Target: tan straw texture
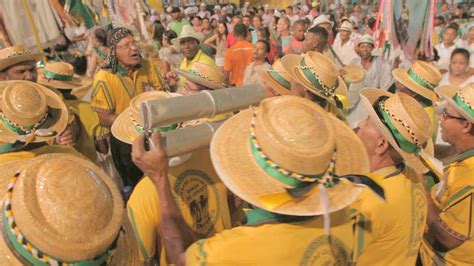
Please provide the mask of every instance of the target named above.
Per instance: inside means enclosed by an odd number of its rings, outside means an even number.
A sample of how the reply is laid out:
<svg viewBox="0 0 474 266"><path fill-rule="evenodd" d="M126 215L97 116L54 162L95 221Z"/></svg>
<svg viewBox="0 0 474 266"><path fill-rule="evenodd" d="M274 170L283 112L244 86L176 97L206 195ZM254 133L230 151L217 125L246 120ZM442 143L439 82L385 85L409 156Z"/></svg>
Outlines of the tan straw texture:
<svg viewBox="0 0 474 266"><path fill-rule="evenodd" d="M224 73L216 66L197 62L192 64L191 69L187 71L179 70L175 70L178 74L193 82L206 88L215 90L216 89L221 89L225 88L224 81Z"/></svg>
<svg viewBox="0 0 474 266"><path fill-rule="evenodd" d="M32 61L35 62L41 59L43 55L41 54L33 53L25 48L24 46L20 45L8 47L0 50L0 72L7 68L15 65L19 63Z"/></svg>
<svg viewBox="0 0 474 266"><path fill-rule="evenodd" d="M406 70L401 68L394 69L392 73L395 79L402 84L408 89L432 101L436 101L437 99L436 93L434 92L434 88L437 87L442 77L442 75L436 67L429 63L423 61L417 60L413 64L410 70ZM426 88L427 85L432 88Z"/></svg>
<svg viewBox="0 0 474 266"><path fill-rule="evenodd" d="M60 89L78 89L82 87L88 87L92 85L92 80L88 79L84 79L76 75L75 75L73 67L71 64L64 62L52 62L46 64L45 68L38 71L38 83L46 86L55 88Z"/></svg>
<svg viewBox="0 0 474 266"><path fill-rule="evenodd" d="M474 117L466 110L459 105L453 98L456 94L461 102L462 101L465 106L471 110L474 110L474 83L472 83L460 89L456 87L450 86L441 86L436 89L436 93L445 100L452 106L465 118L472 123L474 123Z"/></svg>

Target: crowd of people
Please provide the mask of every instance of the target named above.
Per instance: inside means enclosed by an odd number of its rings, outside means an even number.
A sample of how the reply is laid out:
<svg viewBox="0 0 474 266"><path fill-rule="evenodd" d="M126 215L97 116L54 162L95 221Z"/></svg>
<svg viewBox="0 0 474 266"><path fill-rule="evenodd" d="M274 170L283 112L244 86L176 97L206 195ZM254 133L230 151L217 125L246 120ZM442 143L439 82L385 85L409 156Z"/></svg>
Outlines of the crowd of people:
<svg viewBox="0 0 474 266"><path fill-rule="evenodd" d="M201 4L185 7L167 6L163 12L152 9L144 18L146 34L127 27L109 25L65 34L67 45L55 45L41 53L17 44L0 50L0 185L3 189L0 252L0 265L60 265L67 264L88 265L208 265L474 265L474 116L474 8L468 4L453 5L441 0L430 37L432 54L418 46L413 56L394 44L389 55L376 43L379 1L295 4L279 10L267 4L252 6L247 2L242 6ZM175 145L166 145L176 132L187 132ZM150 123L158 117L167 123ZM247 91L245 98L234 89ZM155 112L146 112L144 108L155 108ZM191 119L177 121L177 116Z"/></svg>

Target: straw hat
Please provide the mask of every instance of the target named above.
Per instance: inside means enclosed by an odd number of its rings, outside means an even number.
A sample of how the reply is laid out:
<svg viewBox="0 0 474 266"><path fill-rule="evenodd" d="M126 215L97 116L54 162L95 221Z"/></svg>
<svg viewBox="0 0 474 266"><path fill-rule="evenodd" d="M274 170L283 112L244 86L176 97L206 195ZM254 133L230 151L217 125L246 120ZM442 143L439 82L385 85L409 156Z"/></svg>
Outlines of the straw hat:
<svg viewBox="0 0 474 266"><path fill-rule="evenodd" d="M392 73L395 79L406 87L410 90L420 95L429 100L433 101L437 101L437 96L435 92L434 93L434 88L437 87L442 77L442 75L436 67L429 63L420 60L416 60L408 71L404 69L400 68L394 69Z"/></svg>
<svg viewBox="0 0 474 266"><path fill-rule="evenodd" d="M172 97L169 93L161 91L152 91L148 92L142 93L133 98L130 102L130 106L121 113L114 122L111 128L112 133L116 138L125 143L132 144L136 137L143 133L144 128L143 127L144 124L140 115L141 105L145 101L161 99ZM175 124L170 126L152 130L162 132L171 130L176 129L177 125Z"/></svg>
<svg viewBox="0 0 474 266"><path fill-rule="evenodd" d="M261 79L266 83L273 89L281 95L291 95L291 76L287 71L282 64L280 60L276 60L272 66L272 69L268 70L262 69L257 72Z"/></svg>
<svg viewBox="0 0 474 266"><path fill-rule="evenodd" d="M181 33L178 38L175 38L171 40L171 43L177 47L179 47L180 43L180 40L187 38L191 38L195 39L200 43L202 42L204 38L204 34L200 32L196 32L192 26L190 25L184 25L182 28Z"/></svg>
<svg viewBox="0 0 474 266"><path fill-rule="evenodd" d="M321 182L329 182L328 176L331 172L340 177L351 174L363 174L369 171L368 159L363 144L348 126L309 100L299 97L286 95L264 99L259 107L242 111L225 122L214 135L210 148L212 162L219 176L226 186L239 197L253 205L277 213L300 216L318 215L325 212L321 195L306 184L316 184L320 187ZM352 203L358 196L362 188L349 182L336 182L332 186L326 183L327 187L328 211L337 211ZM300 189L302 185L310 190L301 197L295 198L288 195L296 189ZM268 204L270 199L286 199L275 205Z"/></svg>
<svg viewBox="0 0 474 266"><path fill-rule="evenodd" d="M366 72L363 68L357 65L354 64L350 64L345 66L341 69L343 69L345 73L343 77L344 80L350 83L356 83L360 82L364 79Z"/></svg>
<svg viewBox="0 0 474 266"><path fill-rule="evenodd" d="M298 55L292 54L284 56L281 60L284 67L293 79L315 94L334 103L335 101L334 96L347 98L347 87L344 81L338 77L339 71L333 61L327 56L317 52L309 52L303 55Z"/></svg>
<svg viewBox="0 0 474 266"><path fill-rule="evenodd" d="M433 133L432 123L428 115L421 104L416 101L415 99L404 93L392 93L376 88L367 88L360 91L363 105L368 112L369 116L381 133L404 159L407 164L415 169L425 173L428 169L418 155L425 149L428 154L432 154L432 145L431 140ZM377 105L376 110L373 105Z"/></svg>
<svg viewBox="0 0 474 266"><path fill-rule="evenodd" d="M19 63L33 61L35 62L40 60L44 56L41 54L33 53L29 50L27 50L24 46L20 45L15 45L17 46L8 47L0 50L0 72L7 68L15 65Z"/></svg>
<svg viewBox="0 0 474 266"><path fill-rule="evenodd" d="M347 31L352 32L353 25L350 21L346 20L344 20L341 24L341 26L337 29L340 31Z"/></svg>
<svg viewBox="0 0 474 266"><path fill-rule="evenodd" d="M26 142L45 142L55 137L55 135L60 133L66 128L68 120L68 114L66 105L56 93L49 89L41 85L27 81L5 81L0 83L0 133L0 141L13 143L19 140Z"/></svg>
<svg viewBox="0 0 474 266"><path fill-rule="evenodd" d="M316 17L313 22L312 27L319 26L319 25L327 23L331 25L331 29L334 25L334 22L330 20L329 19L328 17L324 15L319 15L321 16Z"/></svg>
<svg viewBox="0 0 474 266"><path fill-rule="evenodd" d="M451 86L442 86L435 89L436 93L445 100L452 106L456 109L456 111L469 121L470 123L474 123L474 82L465 87L458 90L458 88Z"/></svg>
<svg viewBox="0 0 474 266"><path fill-rule="evenodd" d="M211 65L197 62L192 64L191 68L187 72L180 69L176 70L176 72L184 77L188 80L205 87L211 89L221 89L225 88L224 79L224 75L222 71L214 65Z"/></svg>
<svg viewBox="0 0 474 266"><path fill-rule="evenodd" d="M0 242L0 265L10 265L52 263L76 263L93 260L97 263L101 260L112 265L138 265L138 249L134 234L125 212L120 192L110 177L93 163L73 155L61 154L46 154L30 160L11 163L0 174L3 195L1 232L3 236Z"/></svg>
<svg viewBox="0 0 474 266"><path fill-rule="evenodd" d="M60 89L74 89L84 87L90 87L92 84L92 80L82 78L76 75L75 75L73 66L71 64L64 62L53 62L47 63L44 68L38 71L38 79L37 83L50 87Z"/></svg>

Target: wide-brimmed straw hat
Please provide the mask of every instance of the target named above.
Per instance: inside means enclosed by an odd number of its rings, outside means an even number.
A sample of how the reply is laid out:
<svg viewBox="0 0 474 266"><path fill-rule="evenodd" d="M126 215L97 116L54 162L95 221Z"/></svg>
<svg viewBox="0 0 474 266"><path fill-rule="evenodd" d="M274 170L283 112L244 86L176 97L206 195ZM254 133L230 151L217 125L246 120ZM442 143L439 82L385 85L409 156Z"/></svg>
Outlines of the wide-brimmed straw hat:
<svg viewBox="0 0 474 266"><path fill-rule="evenodd" d="M209 89L224 89L225 87L224 79L224 75L222 71L215 66L207 64L197 62L192 64L191 68L187 71L181 70L180 69L176 70L177 74L178 74L186 78L186 79L199 85L201 85Z"/></svg>
<svg viewBox="0 0 474 266"><path fill-rule="evenodd" d="M291 76L287 71L282 64L280 60L276 60L272 66L272 69L267 70L263 69L259 70L257 73L264 82L281 95L291 95Z"/></svg>
<svg viewBox="0 0 474 266"><path fill-rule="evenodd" d="M298 55L292 54L284 56L281 60L283 65L293 79L315 94L334 103L336 101L335 97L337 96L339 100L344 101L341 97L347 99L347 87L343 79L339 77L339 71L334 62L327 56L317 52L309 52L303 55Z"/></svg>
<svg viewBox="0 0 474 266"><path fill-rule="evenodd" d="M180 37L172 39L171 42L174 46L179 47L181 39L190 38L196 39L200 44L202 42L204 38L204 34L200 32L196 32L192 26L190 25L184 25L181 31Z"/></svg>
<svg viewBox="0 0 474 266"><path fill-rule="evenodd" d="M345 66L341 69L343 69L345 73L343 77L344 80L350 83L356 83L360 82L364 79L366 72L363 68L357 65L354 64L350 64Z"/></svg>
<svg viewBox="0 0 474 266"><path fill-rule="evenodd" d="M18 140L25 142L44 142L49 140L62 132L66 128L68 120L68 113L66 105L56 93L49 89L41 85L27 81L5 81L0 83L0 133L0 141L14 143Z"/></svg>
<svg viewBox="0 0 474 266"><path fill-rule="evenodd" d="M435 89L436 93L442 98L448 102L452 107L456 109L456 111L469 121L470 123L474 123L474 84L472 83L461 89L453 86L441 86Z"/></svg>
<svg viewBox="0 0 474 266"><path fill-rule="evenodd" d="M226 186L239 197L253 205L274 212L288 215L305 216L316 215L339 210L352 203L358 196L362 188L339 177L354 174L363 174L369 171L368 160L364 146L355 133L345 124L319 106L308 100L300 97L286 95L266 99L260 103L260 107L242 111L225 122L214 135L210 148L212 162L219 176Z"/></svg>
<svg viewBox="0 0 474 266"><path fill-rule="evenodd" d="M402 84L408 89L414 92L431 101L437 101L437 96L434 90L438 85L442 77L442 75L436 67L429 63L422 61L416 60L408 71L404 69L400 68L394 69L392 73L395 79Z"/></svg>
<svg viewBox="0 0 474 266"><path fill-rule="evenodd" d="M348 20L344 20L343 22L342 20L341 26L336 30L341 31L347 31L352 32L353 26L353 24Z"/></svg>
<svg viewBox="0 0 474 266"><path fill-rule="evenodd" d="M151 100L163 99L168 98L173 96L167 92L157 91L151 91L149 92L141 93L133 98L130 102L130 106L121 113L114 122L111 128L111 131L114 137L125 143L132 144L135 139L144 132L144 123L140 114L141 106L143 102ZM164 127L151 130L156 131L163 132L176 129L178 125L174 124L169 126Z"/></svg>
<svg viewBox="0 0 474 266"><path fill-rule="evenodd" d="M40 60L44 56L38 53L34 53L21 45L15 45L17 46L8 47L0 50L0 72L7 68L15 65L19 63L32 61L35 62Z"/></svg>
<svg viewBox="0 0 474 266"><path fill-rule="evenodd" d="M139 265L137 244L133 229L127 218L120 192L110 177L93 163L73 155L61 154L46 154L33 159L6 164L0 174L1 191L3 195L1 233L3 237L0 241L0 265L44 265L78 264L87 262L101 265L106 263L112 265Z"/></svg>
<svg viewBox="0 0 474 266"><path fill-rule="evenodd" d="M398 92L394 94L377 88L367 88L360 91L362 104L368 112L371 119L384 137L388 140L391 145L404 159L407 164L417 170L423 173L429 170L425 164L426 159L421 158L424 152L430 155L433 154L433 146L431 140L433 133L432 123L428 115L421 104L413 98L407 94Z"/></svg>
<svg viewBox="0 0 474 266"><path fill-rule="evenodd" d="M76 75L75 75L73 66L71 64L64 62L52 62L46 64L44 68L38 71L38 79L37 83L50 87L60 89L69 89L67 90L77 89L83 87L90 87L92 83L92 79L82 78Z"/></svg>

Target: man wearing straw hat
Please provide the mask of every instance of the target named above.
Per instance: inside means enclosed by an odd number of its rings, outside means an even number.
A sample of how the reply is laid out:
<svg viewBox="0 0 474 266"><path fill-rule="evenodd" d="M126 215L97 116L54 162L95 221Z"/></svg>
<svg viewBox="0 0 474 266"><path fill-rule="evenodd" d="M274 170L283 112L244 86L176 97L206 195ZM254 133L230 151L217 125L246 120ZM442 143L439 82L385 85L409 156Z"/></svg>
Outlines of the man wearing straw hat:
<svg viewBox="0 0 474 266"><path fill-rule="evenodd" d="M370 178L360 175L368 170L368 163L363 145L352 130L334 116L308 100L293 96L281 96L263 100L259 107L242 111L225 122L215 134L211 143L211 154L212 162L222 181L235 195L256 207L247 213L247 224L221 233L213 237L199 240L186 225L173 198L167 176L167 158L161 144L161 135L154 133L151 139L157 147L148 151L144 151L144 135L139 136L133 144L133 159L150 178L155 186L159 199L157 206L161 214L161 231L169 262L180 265L211 264L244 264L267 265L289 264L316 265L322 264L349 265L352 242L352 227L347 206L356 199L365 186L371 187L383 198L383 190Z"/></svg>
<svg viewBox="0 0 474 266"><path fill-rule="evenodd" d="M9 47L0 50L0 80L24 80L33 82L37 82L37 77L36 62L40 60L43 56L42 54L34 53L21 45ZM77 134L77 123L70 123L63 132L59 132L60 134L56 135L56 143L63 145L74 145L76 141L75 135Z"/></svg>
<svg viewBox="0 0 474 266"><path fill-rule="evenodd" d="M52 143L59 132L63 132L67 125L68 119L68 113L66 105L56 93L49 89L39 84L27 81L5 81L0 83L0 117L0 163L32 158L38 155L48 153L68 153L78 155L77 151L71 146L65 145L48 145Z"/></svg>
<svg viewBox="0 0 474 266"><path fill-rule="evenodd" d="M225 229L231 228L232 224L231 215L238 214L228 203L229 193L220 180L212 166L208 149L200 149L184 155L171 158L169 162L170 167L168 178L173 185L174 197L179 206L179 210L186 222L194 232L202 237L208 237ZM140 248L140 257L142 262L148 262L159 261L163 266L167 263L165 253L162 248L161 239L161 213L157 206L159 199L156 189L150 177L144 176L136 186L127 203L128 214L133 225ZM167 92L146 92L134 98L127 109L117 118L112 128L112 134L118 139L126 143L132 143L144 130L142 119L140 115L140 110L142 102L172 97ZM174 124L163 127L153 129L153 131L172 131L178 126ZM220 84L211 85L211 81L202 81L206 86L217 88ZM223 81L222 71L219 78ZM194 139L192 134L187 138Z"/></svg>
<svg viewBox="0 0 474 266"><path fill-rule="evenodd" d="M0 179L2 202L0 240L0 265L138 265L138 249L131 225L125 215L124 204L117 186L97 165L76 156L62 154L48 154L26 161L12 162L1 166Z"/></svg>
<svg viewBox="0 0 474 266"><path fill-rule="evenodd" d="M474 85L472 84L458 90L454 87L447 86L436 88L436 93L447 102L440 118L441 135L442 139L452 145L457 154L444 160L445 169L444 174L445 178L432 189L431 193L426 195L428 203L428 212L427 229L424 236L420 254L421 260L424 265L472 265L474 261L474 255L472 251L474 247L474 218L472 214L474 210L474 108Z"/></svg>
<svg viewBox="0 0 474 266"><path fill-rule="evenodd" d="M105 66L94 77L91 107L98 115L101 126L107 131L112 125L115 120L129 105L132 98L146 91L162 90L164 84L160 75L155 66L148 61L140 58L137 44L133 36L132 31L126 28L119 27L111 30L108 40L110 50L106 60ZM140 178L142 175L141 171L132 163L130 156L131 146L121 142L112 136L110 139L111 152L115 166L123 181L125 187L133 185L126 180L134 180Z"/></svg>
<svg viewBox="0 0 474 266"><path fill-rule="evenodd" d="M368 119L359 122L358 135L364 144L369 155L371 173L379 178L386 194L386 202L379 201L368 193L361 196L358 202L352 206L360 212L357 218L356 233L357 244L354 255L357 264L364 265L415 265L425 226L427 215L427 205L423 189L422 176L418 173L427 171L427 158L424 151L432 135L431 121L421 105L415 99L404 93L393 94L376 88L367 88L361 91L361 98L362 104L369 114Z"/></svg>

